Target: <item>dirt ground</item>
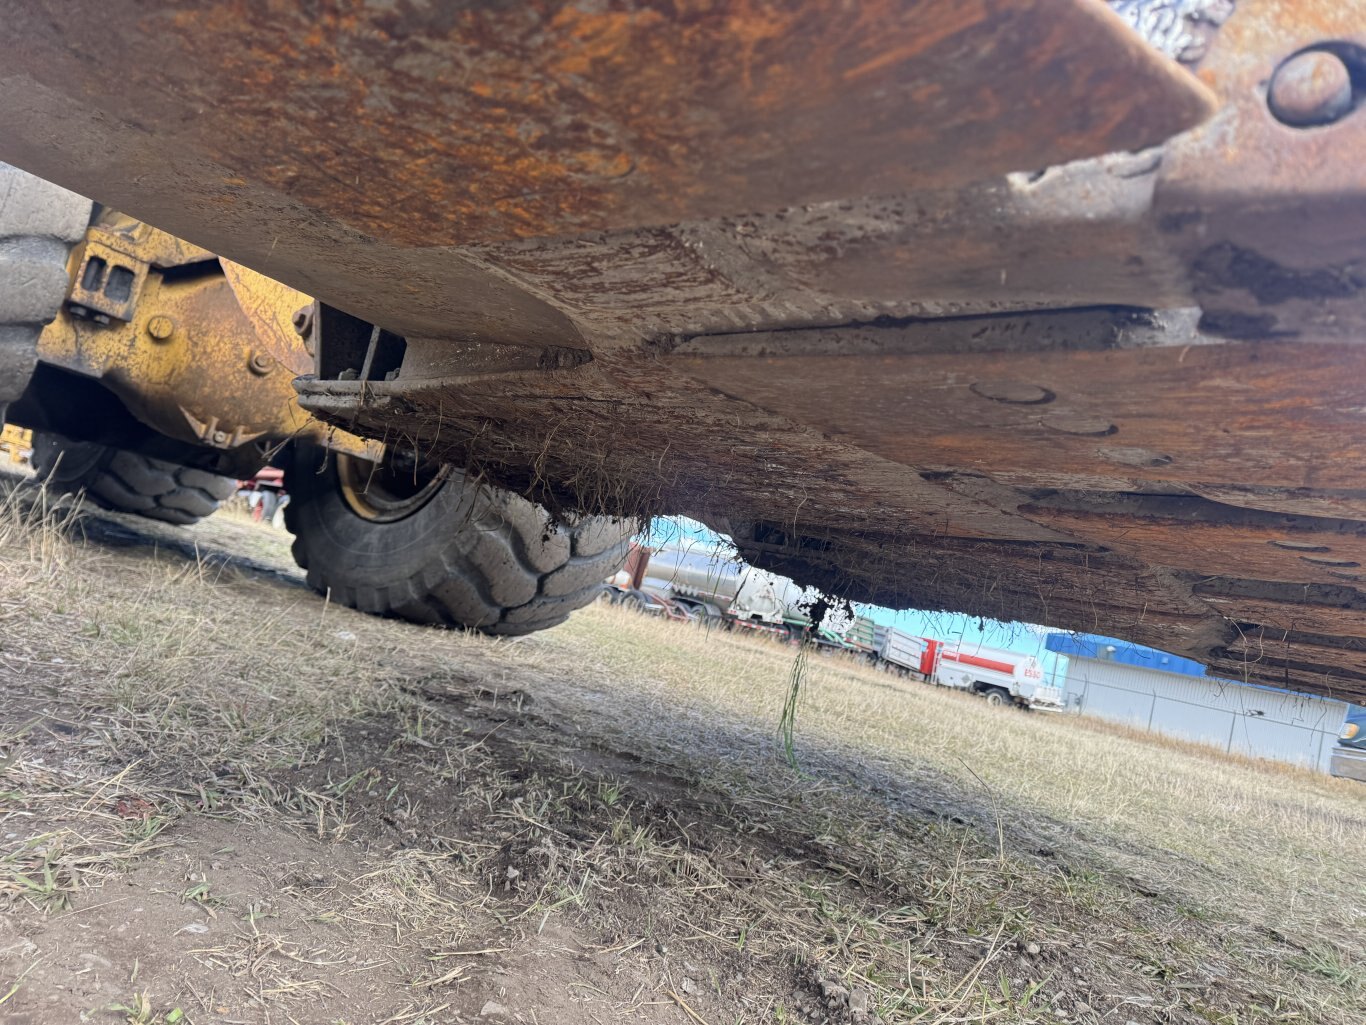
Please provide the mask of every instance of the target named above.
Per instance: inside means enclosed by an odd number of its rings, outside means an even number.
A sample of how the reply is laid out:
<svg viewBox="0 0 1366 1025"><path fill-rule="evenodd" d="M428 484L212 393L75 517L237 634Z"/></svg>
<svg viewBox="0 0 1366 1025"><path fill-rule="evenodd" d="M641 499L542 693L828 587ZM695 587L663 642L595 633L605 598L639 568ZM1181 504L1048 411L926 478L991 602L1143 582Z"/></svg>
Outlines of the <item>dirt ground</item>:
<svg viewBox="0 0 1366 1025"><path fill-rule="evenodd" d="M1366 1021L1365 787L995 709L847 664L818 660L798 723L798 768L781 758L775 729L793 652L595 606L545 635L509 642L382 621L331 606L305 589L288 556L288 537L227 515L186 531L46 504L12 480L0 537L0 1023L26 1025L70 1022L604 1025L609 1022L727 1025L746 1023L1342 1023ZM1054 759L1081 751L1090 743L1105 776L1020 791L998 767L1047 749ZM895 751L861 724L867 712L923 732L907 752ZM1235 809L1231 826L1193 814L1203 801ZM1086 801L1102 784L1145 799Z"/></svg>

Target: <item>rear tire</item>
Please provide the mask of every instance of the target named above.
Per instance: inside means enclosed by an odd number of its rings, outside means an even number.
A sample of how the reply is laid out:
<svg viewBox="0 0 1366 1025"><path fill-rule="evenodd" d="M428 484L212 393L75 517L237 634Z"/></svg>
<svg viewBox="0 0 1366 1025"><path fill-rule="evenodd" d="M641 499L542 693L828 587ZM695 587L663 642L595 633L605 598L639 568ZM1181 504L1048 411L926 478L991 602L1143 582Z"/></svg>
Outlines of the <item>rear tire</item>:
<svg viewBox="0 0 1366 1025"><path fill-rule="evenodd" d="M293 554L312 588L349 607L429 625L473 628L492 635L522 635L555 626L600 595L604 582L624 564L634 526L627 521L587 515L568 524L556 523L543 509L507 491L476 483L452 468L421 478L414 474L405 493L406 475L383 470L357 474L356 467L372 466L345 455L298 442L286 472L286 526L295 536Z"/></svg>
<svg viewBox="0 0 1366 1025"><path fill-rule="evenodd" d="M32 463L38 478L53 490L65 493L83 492L89 500L100 507L180 525L190 525L212 514L236 490L237 482L233 479L96 443L71 440L50 432L34 431Z"/></svg>
<svg viewBox="0 0 1366 1025"><path fill-rule="evenodd" d="M1013 704L1013 700L1008 691L998 687L993 687L984 691L984 697L988 705L999 707L1005 707Z"/></svg>
<svg viewBox="0 0 1366 1025"><path fill-rule="evenodd" d="M646 610L649 604L649 599L642 591L635 589L628 589L618 596L616 603L635 612L642 613Z"/></svg>
<svg viewBox="0 0 1366 1025"><path fill-rule="evenodd" d="M22 395L36 364L38 339L43 327L58 314L69 285L67 261L71 246L83 236L90 218L91 201L11 166L0 162L0 419L6 405Z"/></svg>

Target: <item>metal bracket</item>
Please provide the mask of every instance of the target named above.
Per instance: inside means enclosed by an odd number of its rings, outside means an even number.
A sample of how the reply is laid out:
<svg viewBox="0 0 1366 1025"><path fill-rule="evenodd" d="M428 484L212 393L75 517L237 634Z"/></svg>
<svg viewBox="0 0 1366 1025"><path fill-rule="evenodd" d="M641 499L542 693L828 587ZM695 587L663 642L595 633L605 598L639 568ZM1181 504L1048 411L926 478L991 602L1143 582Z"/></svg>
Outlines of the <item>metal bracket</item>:
<svg viewBox="0 0 1366 1025"><path fill-rule="evenodd" d="M73 276L69 293L65 301L67 310L74 316L107 325L112 320L131 322L149 266L146 262L129 255L92 233L78 248L74 258L77 262L77 273Z"/></svg>

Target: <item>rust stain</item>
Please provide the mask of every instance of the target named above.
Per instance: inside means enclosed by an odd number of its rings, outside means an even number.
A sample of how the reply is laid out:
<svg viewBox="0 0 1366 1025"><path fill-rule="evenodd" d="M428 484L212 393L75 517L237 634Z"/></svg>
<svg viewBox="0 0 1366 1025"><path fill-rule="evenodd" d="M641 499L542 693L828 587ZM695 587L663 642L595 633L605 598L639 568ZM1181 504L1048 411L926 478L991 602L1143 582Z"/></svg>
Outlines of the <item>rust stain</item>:
<svg viewBox="0 0 1366 1025"><path fill-rule="evenodd" d="M854 81L901 63L913 60L969 28L980 24L986 20L989 13L979 0L972 3L964 2L955 6L950 16L931 23L929 19L914 19L917 31L914 39L897 47L887 49L855 66L843 71L842 76L847 80Z"/></svg>
<svg viewBox="0 0 1366 1025"><path fill-rule="evenodd" d="M89 26L99 45L126 54L123 62L72 62L66 40L56 51L6 54L19 71L99 99L107 114L161 132L168 147L232 169L254 196L281 197L389 244L431 246L632 227L981 178L987 174L1156 142L1205 115L1206 99L1192 80L1148 54L1119 26L1100 26L1081 0L1026 0L1000 7L954 0L758 2L688 5L632 0L602 10L549 1L468 8L267 3L262 0L161 1L101 0L98 19L65 18L64 38Z"/></svg>

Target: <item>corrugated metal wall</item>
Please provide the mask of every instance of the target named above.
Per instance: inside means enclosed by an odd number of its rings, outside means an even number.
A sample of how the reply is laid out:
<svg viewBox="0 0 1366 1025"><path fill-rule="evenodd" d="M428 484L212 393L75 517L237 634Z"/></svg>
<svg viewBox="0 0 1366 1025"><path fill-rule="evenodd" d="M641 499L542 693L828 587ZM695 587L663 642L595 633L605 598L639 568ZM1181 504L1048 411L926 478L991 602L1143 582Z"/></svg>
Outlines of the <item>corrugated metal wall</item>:
<svg viewBox="0 0 1366 1025"><path fill-rule="evenodd" d="M1066 705L1085 714L1149 729L1171 736L1206 743L1226 751L1285 761L1328 772L1331 757L1348 708L1346 703L1215 679L1173 674L1113 662L1070 656L1065 681Z"/></svg>

